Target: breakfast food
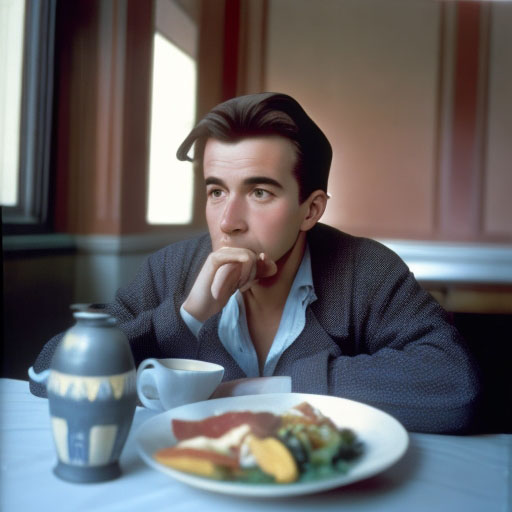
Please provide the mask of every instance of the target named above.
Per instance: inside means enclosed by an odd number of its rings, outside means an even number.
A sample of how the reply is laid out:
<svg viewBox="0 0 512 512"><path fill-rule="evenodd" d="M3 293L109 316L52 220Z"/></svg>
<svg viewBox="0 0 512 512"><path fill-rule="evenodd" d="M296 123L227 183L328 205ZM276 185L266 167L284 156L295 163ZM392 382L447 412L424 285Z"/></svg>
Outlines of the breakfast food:
<svg viewBox="0 0 512 512"><path fill-rule="evenodd" d="M210 478L251 482L265 482L288 483L307 480L347 471L354 460L362 454L363 446L351 429L339 428L327 417L308 403L304 402L279 415L268 412L234 411L196 421L172 419L172 430L177 441L175 445L157 451L153 457L160 463L178 470Z"/></svg>

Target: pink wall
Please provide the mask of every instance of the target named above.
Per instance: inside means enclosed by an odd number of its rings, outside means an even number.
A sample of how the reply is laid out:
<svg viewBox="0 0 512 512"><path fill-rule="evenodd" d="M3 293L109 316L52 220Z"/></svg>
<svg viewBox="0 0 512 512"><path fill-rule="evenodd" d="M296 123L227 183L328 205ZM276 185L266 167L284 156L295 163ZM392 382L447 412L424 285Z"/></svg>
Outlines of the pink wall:
<svg viewBox="0 0 512 512"><path fill-rule="evenodd" d="M496 147L504 131L500 112L511 110L511 96L499 92L512 84L510 76L502 78L504 64L497 61L511 45L507 29L496 20L512 19L512 4L469 2L435 2L387 0L345 1L269 0L267 14L265 89L287 92L297 97L326 132L334 147L334 158L330 183L331 201L323 220L343 230L376 237L512 242L512 202L502 200L505 194L500 185L512 185L512 152L506 138ZM492 129L494 141L488 140Z"/></svg>

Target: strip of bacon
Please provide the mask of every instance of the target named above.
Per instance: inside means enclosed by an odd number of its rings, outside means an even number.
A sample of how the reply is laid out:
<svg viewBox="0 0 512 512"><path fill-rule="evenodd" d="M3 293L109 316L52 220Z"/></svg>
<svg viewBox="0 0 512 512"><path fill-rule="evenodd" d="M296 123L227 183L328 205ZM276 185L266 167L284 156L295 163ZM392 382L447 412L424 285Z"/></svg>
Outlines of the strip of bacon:
<svg viewBox="0 0 512 512"><path fill-rule="evenodd" d="M281 418L271 413L265 412L255 413L247 411L234 411L215 416L209 417L203 420L195 421L191 421L176 419L172 419L172 430L176 439L179 441L199 436L203 436L213 438L219 438L230 430L244 424L249 424L252 434L258 437L265 437L271 435L281 425Z"/></svg>
<svg viewBox="0 0 512 512"><path fill-rule="evenodd" d="M330 418L327 417L320 413L320 411L316 411L308 402L303 402L293 408L297 410L302 413L305 417L301 420L304 422L320 425L323 424L327 424L336 429L335 425Z"/></svg>
<svg viewBox="0 0 512 512"><path fill-rule="evenodd" d="M303 402L293 408L299 411L307 418L313 421L317 420L319 419L312 406L307 402Z"/></svg>

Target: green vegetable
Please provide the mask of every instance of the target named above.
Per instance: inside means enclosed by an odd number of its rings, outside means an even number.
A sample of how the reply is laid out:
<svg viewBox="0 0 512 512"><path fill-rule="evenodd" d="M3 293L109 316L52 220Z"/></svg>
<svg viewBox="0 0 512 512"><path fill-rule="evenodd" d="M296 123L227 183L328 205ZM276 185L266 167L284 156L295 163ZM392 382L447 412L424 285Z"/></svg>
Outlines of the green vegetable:
<svg viewBox="0 0 512 512"><path fill-rule="evenodd" d="M239 475L234 479L238 482L242 482L246 483L257 484L274 483L275 479L271 476L262 471L259 467L250 467L252 468L247 468L241 471Z"/></svg>
<svg viewBox="0 0 512 512"><path fill-rule="evenodd" d="M346 473L350 466L350 462L360 456L363 450L363 445L357 438L356 434L350 429L336 429L328 424L314 424L292 423L279 429L277 436L289 450L292 454L296 461L300 472L300 481L308 481L339 473Z"/></svg>

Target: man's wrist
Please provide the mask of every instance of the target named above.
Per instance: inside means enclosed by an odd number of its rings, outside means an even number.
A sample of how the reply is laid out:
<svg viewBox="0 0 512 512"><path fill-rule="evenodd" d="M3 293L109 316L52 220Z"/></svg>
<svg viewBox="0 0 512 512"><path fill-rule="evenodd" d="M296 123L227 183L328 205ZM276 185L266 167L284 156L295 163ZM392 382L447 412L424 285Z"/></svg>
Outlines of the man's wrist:
<svg viewBox="0 0 512 512"><path fill-rule="evenodd" d="M195 302L188 297L183 304L182 307L186 312L199 322L204 323L207 319L215 313L204 310L206 309L203 304Z"/></svg>
<svg viewBox="0 0 512 512"><path fill-rule="evenodd" d="M183 320L189 329L194 335L197 338L200 330L204 322L202 322L186 310L183 303L180 309L180 314Z"/></svg>

